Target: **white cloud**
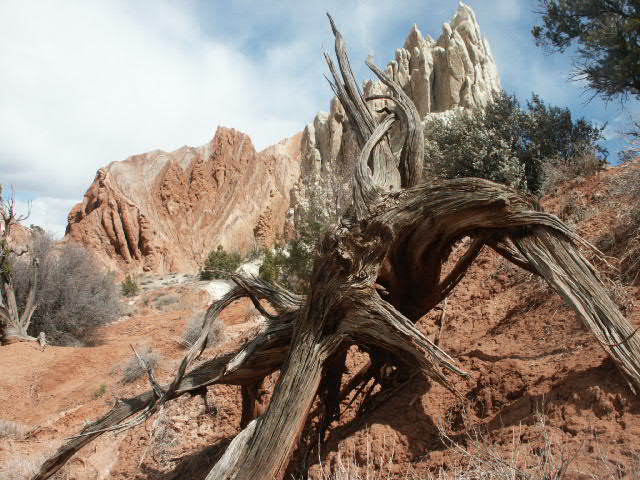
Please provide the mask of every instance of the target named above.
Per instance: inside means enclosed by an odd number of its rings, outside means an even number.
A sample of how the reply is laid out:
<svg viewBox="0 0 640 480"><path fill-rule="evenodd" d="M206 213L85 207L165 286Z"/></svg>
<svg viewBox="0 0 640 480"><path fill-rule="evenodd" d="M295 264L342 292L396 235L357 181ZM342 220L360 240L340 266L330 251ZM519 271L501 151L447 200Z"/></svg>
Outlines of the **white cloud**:
<svg viewBox="0 0 640 480"><path fill-rule="evenodd" d="M0 92L0 178L3 183L12 183L18 192L37 199L45 225L61 225L66 221L65 200L44 211L44 202L73 198L79 201L100 167L138 153L158 148L166 150L208 142L218 125L230 126L248 133L259 149L301 130L319 109L327 108L331 92L323 78L322 49L331 49L331 35L323 12L334 11L346 34L358 29L360 34L349 43L363 49L360 39L390 10L390 4L378 10L357 1L348 6L336 0L327 6L293 2L279 6L278 16L260 4L248 4L233 17L225 17L226 1L200 5L189 2L140 2L120 0L51 2L30 0L5 0L0 3ZM280 29L290 32L285 39L255 38L260 27L277 37ZM250 52L251 42L259 42L261 53ZM351 12L363 13L362 19Z"/></svg>
<svg viewBox="0 0 640 480"><path fill-rule="evenodd" d="M202 34L190 12L164 3L146 4L144 11L137 11L120 1L98 2L71 1L61 2L18 2L2 2L0 16L4 20L0 35L0 130L0 172L21 190L54 197L75 196L79 198L92 179L97 168L111 161L156 148L173 149L185 144L198 145L209 140L218 125L232 126L250 133L257 146L262 147L299 130L319 100L304 80L304 72L289 77L288 68L303 46L282 46L273 64L253 61L232 45Z"/></svg>
<svg viewBox="0 0 640 480"><path fill-rule="evenodd" d="M26 225L37 225L52 233L57 237L61 238L64 234L66 226L66 218L73 205L76 203L76 200L47 197L39 197L29 202L25 201L16 200L16 211L20 214L29 214L28 218L22 222Z"/></svg>

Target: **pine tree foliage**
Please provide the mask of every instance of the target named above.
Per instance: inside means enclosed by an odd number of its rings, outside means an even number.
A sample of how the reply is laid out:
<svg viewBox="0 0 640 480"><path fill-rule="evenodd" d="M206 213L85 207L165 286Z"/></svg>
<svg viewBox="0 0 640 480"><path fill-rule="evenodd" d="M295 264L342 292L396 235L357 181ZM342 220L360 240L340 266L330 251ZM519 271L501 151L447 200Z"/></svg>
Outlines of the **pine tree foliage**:
<svg viewBox="0 0 640 480"><path fill-rule="evenodd" d="M238 252L227 252L220 244L216 250L212 250L209 254L205 262L204 268L200 271L200 280L207 280L227 278L226 273L234 272L242 263L242 255Z"/></svg>
<svg viewBox="0 0 640 480"><path fill-rule="evenodd" d="M542 19L542 23L533 27L532 32L538 46L542 46L553 52L564 52L571 47L575 47L574 68L574 79L586 81L588 86L596 94L608 99L620 96L625 97L630 94L636 96L640 95L640 3L636 0L539 0L538 4Z"/></svg>
<svg viewBox="0 0 640 480"><path fill-rule="evenodd" d="M267 249L259 274L260 278L271 283L278 283L296 293L305 293L309 286L309 282L318 241L323 235L332 221L329 215L319 207L319 200L312 196L308 206L301 217L297 230L297 236L284 247L277 246L272 250Z"/></svg>

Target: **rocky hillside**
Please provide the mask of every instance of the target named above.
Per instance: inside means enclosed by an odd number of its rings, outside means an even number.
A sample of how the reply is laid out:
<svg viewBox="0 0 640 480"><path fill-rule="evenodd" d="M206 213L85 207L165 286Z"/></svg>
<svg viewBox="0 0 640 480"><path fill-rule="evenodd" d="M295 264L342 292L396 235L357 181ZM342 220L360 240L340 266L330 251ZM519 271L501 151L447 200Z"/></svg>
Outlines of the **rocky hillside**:
<svg viewBox="0 0 640 480"><path fill-rule="evenodd" d="M313 200L330 213L339 212L346 206L357 149L349 124L339 103L334 97L329 112L321 112L299 134L257 153L248 136L231 129L219 128L210 143L196 148L184 147L174 152L155 151L114 162L99 170L82 203L75 206L68 217L67 238L90 247L109 269L136 272L162 272L195 271L210 250L220 244L228 249L246 252L257 246L272 245L276 238L287 239L301 215ZM443 26L443 32L437 41L422 35L416 26L412 28L403 47L397 50L395 59L388 64L387 72L404 87L423 117L484 104L500 86L495 63L488 45L481 35L474 13L469 7L461 4L452 21ZM365 94L384 93L384 87L378 82L367 82L364 86ZM397 167L392 165L388 176L396 188L400 181Z"/></svg>
<svg viewBox="0 0 640 480"><path fill-rule="evenodd" d="M155 151L131 157L121 162L114 162L99 170L82 203L76 205L69 215L67 237L88 247L111 269L122 270L168 272L195 270L213 246L221 245L227 249L247 251L257 246L273 244L274 238L286 236L284 219L289 208L289 192L299 177L300 134L257 153L248 135L232 129L218 128L213 139L207 144L196 148L184 147L173 152Z"/></svg>

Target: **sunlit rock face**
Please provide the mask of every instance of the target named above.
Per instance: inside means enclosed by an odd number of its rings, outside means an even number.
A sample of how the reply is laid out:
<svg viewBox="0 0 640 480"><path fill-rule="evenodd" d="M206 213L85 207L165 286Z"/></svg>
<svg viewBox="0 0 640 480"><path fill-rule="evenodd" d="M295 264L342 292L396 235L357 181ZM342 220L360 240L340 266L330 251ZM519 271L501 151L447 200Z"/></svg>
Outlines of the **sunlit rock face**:
<svg viewBox="0 0 640 480"><path fill-rule="evenodd" d="M68 216L67 239L82 243L98 254L107 267L120 271L185 272L197 270L210 250L221 244L225 249L245 252L262 245L272 245L276 237L285 237L285 219L289 206L289 192L299 177L300 135L285 140L258 153L247 135L232 129L218 128L212 141L198 148L184 147L173 152L154 151L131 157L121 162L114 162L99 170L82 203L77 204Z"/></svg>
<svg viewBox="0 0 640 480"><path fill-rule="evenodd" d="M341 103L334 97L327 112L321 112L298 134L256 153L249 136L231 129L219 128L209 144L194 148L184 147L173 152L154 151L112 163L99 170L82 203L75 206L68 217L67 238L90 247L107 267L118 271L185 272L197 270L210 250L222 245L225 249L246 252L256 247L273 245L291 238L305 213L312 207L334 216L348 208L352 185L352 176L359 149ZM457 109L485 105L500 86L496 65L486 40L482 37L473 10L462 3L451 22L444 25L438 41L423 36L416 26L411 29L403 47L396 51L395 59L387 65L386 72L399 83L415 104L421 116L448 115ZM400 187L398 165L392 161L384 173L390 191ZM366 81L362 88L365 95L384 94L386 87L377 81ZM396 129L391 132L392 150L399 146ZM374 110L385 106L385 100L369 102Z"/></svg>
<svg viewBox="0 0 640 480"><path fill-rule="evenodd" d="M493 93L500 90L500 82L494 58L487 42L482 36L473 9L461 3L451 22L443 25L442 33L437 41L428 36L424 37L416 25L409 32L403 48L396 50L395 59L386 66L386 73L399 83L407 94L414 102L419 113L424 118L436 115L448 115L456 109L483 106L492 98ZM297 203L294 207L298 218L311 202L340 213L347 207L351 190L351 177L357 157L358 148L342 107L335 97L331 103L329 112L320 112L311 123L306 126L302 138L302 177L296 188ZM369 81L364 84L364 95L386 94L386 87L377 81ZM390 180L389 189L397 189L401 183L397 163L384 175ZM386 105L384 99L369 102L375 110Z"/></svg>

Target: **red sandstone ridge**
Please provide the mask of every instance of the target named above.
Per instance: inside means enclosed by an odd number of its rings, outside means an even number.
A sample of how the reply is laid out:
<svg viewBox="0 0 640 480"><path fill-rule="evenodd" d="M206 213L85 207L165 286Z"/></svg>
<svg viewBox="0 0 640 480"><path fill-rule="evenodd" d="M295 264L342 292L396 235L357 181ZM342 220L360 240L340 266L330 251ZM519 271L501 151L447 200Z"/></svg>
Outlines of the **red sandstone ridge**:
<svg viewBox="0 0 640 480"><path fill-rule="evenodd" d="M300 133L258 153L247 135L232 129L219 127L209 144L195 148L185 146L173 152L155 151L131 157L121 162L113 162L98 171L82 202L74 207L68 217L67 238L81 243L96 253L108 268L129 272L150 271L158 272L195 271L212 248L221 245L227 249L245 252L258 245L271 245L277 237L284 237L290 190L300 175Z"/></svg>

